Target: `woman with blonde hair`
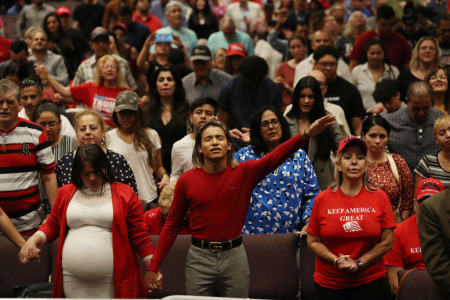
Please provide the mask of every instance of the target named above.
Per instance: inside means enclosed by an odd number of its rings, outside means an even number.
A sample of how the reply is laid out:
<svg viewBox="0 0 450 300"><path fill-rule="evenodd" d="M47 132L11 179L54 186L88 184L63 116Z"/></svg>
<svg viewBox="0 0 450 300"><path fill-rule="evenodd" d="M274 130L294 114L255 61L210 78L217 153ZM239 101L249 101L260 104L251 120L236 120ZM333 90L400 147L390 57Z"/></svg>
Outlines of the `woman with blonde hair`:
<svg viewBox="0 0 450 300"><path fill-rule="evenodd" d="M347 64L350 62L349 55L353 47L353 45L357 37L370 29L368 25L367 20L364 14L360 11L354 11L350 16L348 22L344 26L342 32L342 36L338 40L335 47L336 47L344 60Z"/></svg>
<svg viewBox="0 0 450 300"><path fill-rule="evenodd" d="M393 241L393 230L396 226L389 199L386 193L370 184L367 169L367 146L361 139L353 136L341 140L335 164L335 185L320 193L315 199L307 231L307 245L317 256L316 260L314 278L318 299L390 299L390 288L386 273L383 257L392 247Z"/></svg>
<svg viewBox="0 0 450 300"><path fill-rule="evenodd" d="M425 79L425 82L428 82L433 92L433 107L440 110L446 114L450 114L450 92L448 86L448 79L450 74L447 68L444 64L440 63L432 70L428 73Z"/></svg>
<svg viewBox="0 0 450 300"><path fill-rule="evenodd" d="M406 95L410 84L415 81L421 81L425 80L426 75L438 64L440 63L442 56L442 52L439 46L439 42L436 38L428 36L429 37L422 37L417 43L414 48L412 52L412 57L410 63L410 69L402 71L398 77L399 87L400 94L403 101L406 99Z"/></svg>
<svg viewBox="0 0 450 300"><path fill-rule="evenodd" d="M50 84L56 92L60 93L63 97L64 102L69 103L76 103L81 102L90 108L99 112L108 126L114 126L112 119L112 113L114 109L116 96L122 91L130 89L120 67L119 63L116 58L111 55L105 55L97 61L96 70L93 81L74 86L64 86L58 82L51 76L47 72L46 66L35 66L36 74L39 75L44 85Z"/></svg>
<svg viewBox="0 0 450 300"><path fill-rule="evenodd" d="M445 115L440 117L435 121L433 129L434 137L437 144L441 149L437 154L424 156L420 161L414 170L416 174L415 177L416 186L421 179L432 177L441 181L444 185L446 189L450 188L450 115Z"/></svg>
<svg viewBox="0 0 450 300"><path fill-rule="evenodd" d="M79 146L87 144L96 144L102 148L106 155L114 172L115 177L115 181L127 184L137 193L137 187L135 178L133 172L124 156L108 149L105 135L107 131L107 127L103 119L98 112L91 110L86 110L76 114L73 121ZM59 187L66 185L71 183L71 177L74 157L77 151L72 151L61 156L57 163L55 170Z"/></svg>

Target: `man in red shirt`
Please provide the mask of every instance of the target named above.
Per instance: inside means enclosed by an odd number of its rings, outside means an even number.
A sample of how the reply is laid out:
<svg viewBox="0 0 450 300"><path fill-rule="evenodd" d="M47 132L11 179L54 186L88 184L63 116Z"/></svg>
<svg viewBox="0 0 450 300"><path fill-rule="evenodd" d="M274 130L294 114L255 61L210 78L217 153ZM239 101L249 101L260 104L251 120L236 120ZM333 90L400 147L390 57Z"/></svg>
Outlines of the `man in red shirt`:
<svg viewBox="0 0 450 300"><path fill-rule="evenodd" d="M192 295L248 298L249 272L247 258L242 242L241 232L246 218L252 192L258 182L279 166L284 161L291 156L306 142L305 138L316 135L334 123L334 117L326 116L316 121L302 133L287 141L259 160L254 160L238 163L234 160L232 140L226 126L221 121L210 121L201 126L195 140L193 159L194 168L182 174L176 184L173 202L158 242L156 250L145 277L145 282L151 286L158 283L158 270L165 256L170 249L182 225L187 212L189 211L192 237L192 244L187 255L186 264L186 282L187 294Z"/></svg>
<svg viewBox="0 0 450 300"><path fill-rule="evenodd" d="M7 61L9 58L10 60L10 49L12 42L12 41L2 36L0 36L0 63Z"/></svg>
<svg viewBox="0 0 450 300"><path fill-rule="evenodd" d="M380 39L385 43L387 55L390 64L396 66L399 70L408 69L411 58L411 53L412 49L406 39L401 35L393 30L394 26L396 22L394 10L389 6L383 5L378 8L376 18L377 29L376 29L365 32L358 37L354 43L353 48L349 56L350 60L349 69L352 70L357 65L362 63L366 55L366 43L370 40L376 38Z"/></svg>
<svg viewBox="0 0 450 300"><path fill-rule="evenodd" d="M163 27L158 17L150 13L149 12L150 7L151 3L151 0L136 0L135 3L135 11L134 11L132 16L134 20L147 26L148 26L152 33L156 32L159 29Z"/></svg>
<svg viewBox="0 0 450 300"><path fill-rule="evenodd" d="M394 231L394 237L393 248L384 257L387 273L391 288L391 292L395 295L397 295L398 285L397 271L405 269L425 269L425 265L422 256L419 240L419 234L417 217L420 210L420 203L427 198L444 190L445 188L442 182L437 179L431 178L426 178L419 181L416 190L416 196L414 200L414 209L416 214L399 224Z"/></svg>

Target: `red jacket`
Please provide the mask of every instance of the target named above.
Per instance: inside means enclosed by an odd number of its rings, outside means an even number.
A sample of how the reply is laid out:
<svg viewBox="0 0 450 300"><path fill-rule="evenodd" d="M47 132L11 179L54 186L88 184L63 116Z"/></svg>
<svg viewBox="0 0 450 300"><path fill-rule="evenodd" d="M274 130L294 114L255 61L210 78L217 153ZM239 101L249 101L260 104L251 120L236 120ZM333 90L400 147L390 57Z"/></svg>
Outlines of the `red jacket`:
<svg viewBox="0 0 450 300"><path fill-rule="evenodd" d="M141 268L134 252L138 251L140 256L143 257L153 254L153 247L149 233L145 229L143 218L143 211L141 202L131 188L127 185L119 183L111 183L111 187L113 208L113 221L112 225L113 243L114 265L114 284L115 298L147 298L148 294L144 283ZM53 292L53 297L59 298L64 297L62 271L62 254L64 242L68 231L66 219L67 208L77 188L73 184L69 184L59 189L55 203L47 222L39 229L46 234L47 241L51 242L59 238L58 248L55 267L55 274Z"/></svg>

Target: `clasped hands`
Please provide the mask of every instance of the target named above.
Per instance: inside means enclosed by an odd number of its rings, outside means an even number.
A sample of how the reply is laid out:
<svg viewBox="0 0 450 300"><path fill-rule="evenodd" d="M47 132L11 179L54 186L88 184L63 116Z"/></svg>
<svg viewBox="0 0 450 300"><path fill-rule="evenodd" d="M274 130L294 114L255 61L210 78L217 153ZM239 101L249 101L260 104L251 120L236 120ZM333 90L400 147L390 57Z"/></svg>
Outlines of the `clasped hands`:
<svg viewBox="0 0 450 300"><path fill-rule="evenodd" d="M37 248L35 244L28 242L24 244L19 252L18 256L19 258L19 262L24 265L28 263L33 259L36 259L39 263L40 261L40 255L39 257L41 250Z"/></svg>
<svg viewBox="0 0 450 300"><path fill-rule="evenodd" d="M351 259L349 255L346 255L340 254L336 260L335 265L340 269L350 272L356 272L358 269L358 267L355 260Z"/></svg>
<svg viewBox="0 0 450 300"><path fill-rule="evenodd" d="M148 290L148 293L152 293L155 290L162 290L162 276L161 272L159 272L149 271L151 270L147 271L145 275L144 280L145 285Z"/></svg>

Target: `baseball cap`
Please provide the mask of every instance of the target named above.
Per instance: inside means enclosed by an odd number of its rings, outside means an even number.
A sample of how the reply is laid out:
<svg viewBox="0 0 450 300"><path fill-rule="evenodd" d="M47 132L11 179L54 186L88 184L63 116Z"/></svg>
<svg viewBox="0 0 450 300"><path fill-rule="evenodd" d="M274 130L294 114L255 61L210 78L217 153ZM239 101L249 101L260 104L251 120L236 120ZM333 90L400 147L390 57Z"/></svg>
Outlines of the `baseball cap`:
<svg viewBox="0 0 450 300"><path fill-rule="evenodd" d="M338 154L346 147L350 145L355 145L359 146L363 149L365 156L367 153L367 146L365 142L361 139L355 136L349 136L349 137L342 139L340 143L339 142L339 147L337 153Z"/></svg>
<svg viewBox="0 0 450 300"><path fill-rule="evenodd" d="M238 55L243 56L241 57L246 57L245 48L242 44L238 43L231 43L228 48L227 51L227 56Z"/></svg>
<svg viewBox="0 0 450 300"><path fill-rule="evenodd" d="M109 37L109 35L108 31L104 28L100 26L98 27L96 27L91 33L91 42L99 37L104 36Z"/></svg>
<svg viewBox="0 0 450 300"><path fill-rule="evenodd" d="M130 110L137 111L139 107L139 98L137 94L135 92L126 90L128 91L123 91L118 94L116 98L115 107L114 111L117 112L124 110Z"/></svg>
<svg viewBox="0 0 450 300"><path fill-rule="evenodd" d="M67 15L70 16L71 14L70 9L64 6L62 6L60 7L56 10L56 14L59 16L63 15Z"/></svg>
<svg viewBox="0 0 450 300"><path fill-rule="evenodd" d="M199 45L201 46L196 46L192 49L191 56L190 60L193 61L198 60L202 60L206 61L210 59L211 59L211 53L208 47L207 46Z"/></svg>
<svg viewBox="0 0 450 300"><path fill-rule="evenodd" d="M437 194L445 189L444 185L443 184L440 180L433 178L426 178L420 180L417 185L416 192L416 197L417 201L425 200L423 198L431 196Z"/></svg>
<svg viewBox="0 0 450 300"><path fill-rule="evenodd" d="M125 24L121 23L115 23L113 26L112 30L114 31L115 30L118 28L122 29L123 31L127 32L127 26Z"/></svg>

